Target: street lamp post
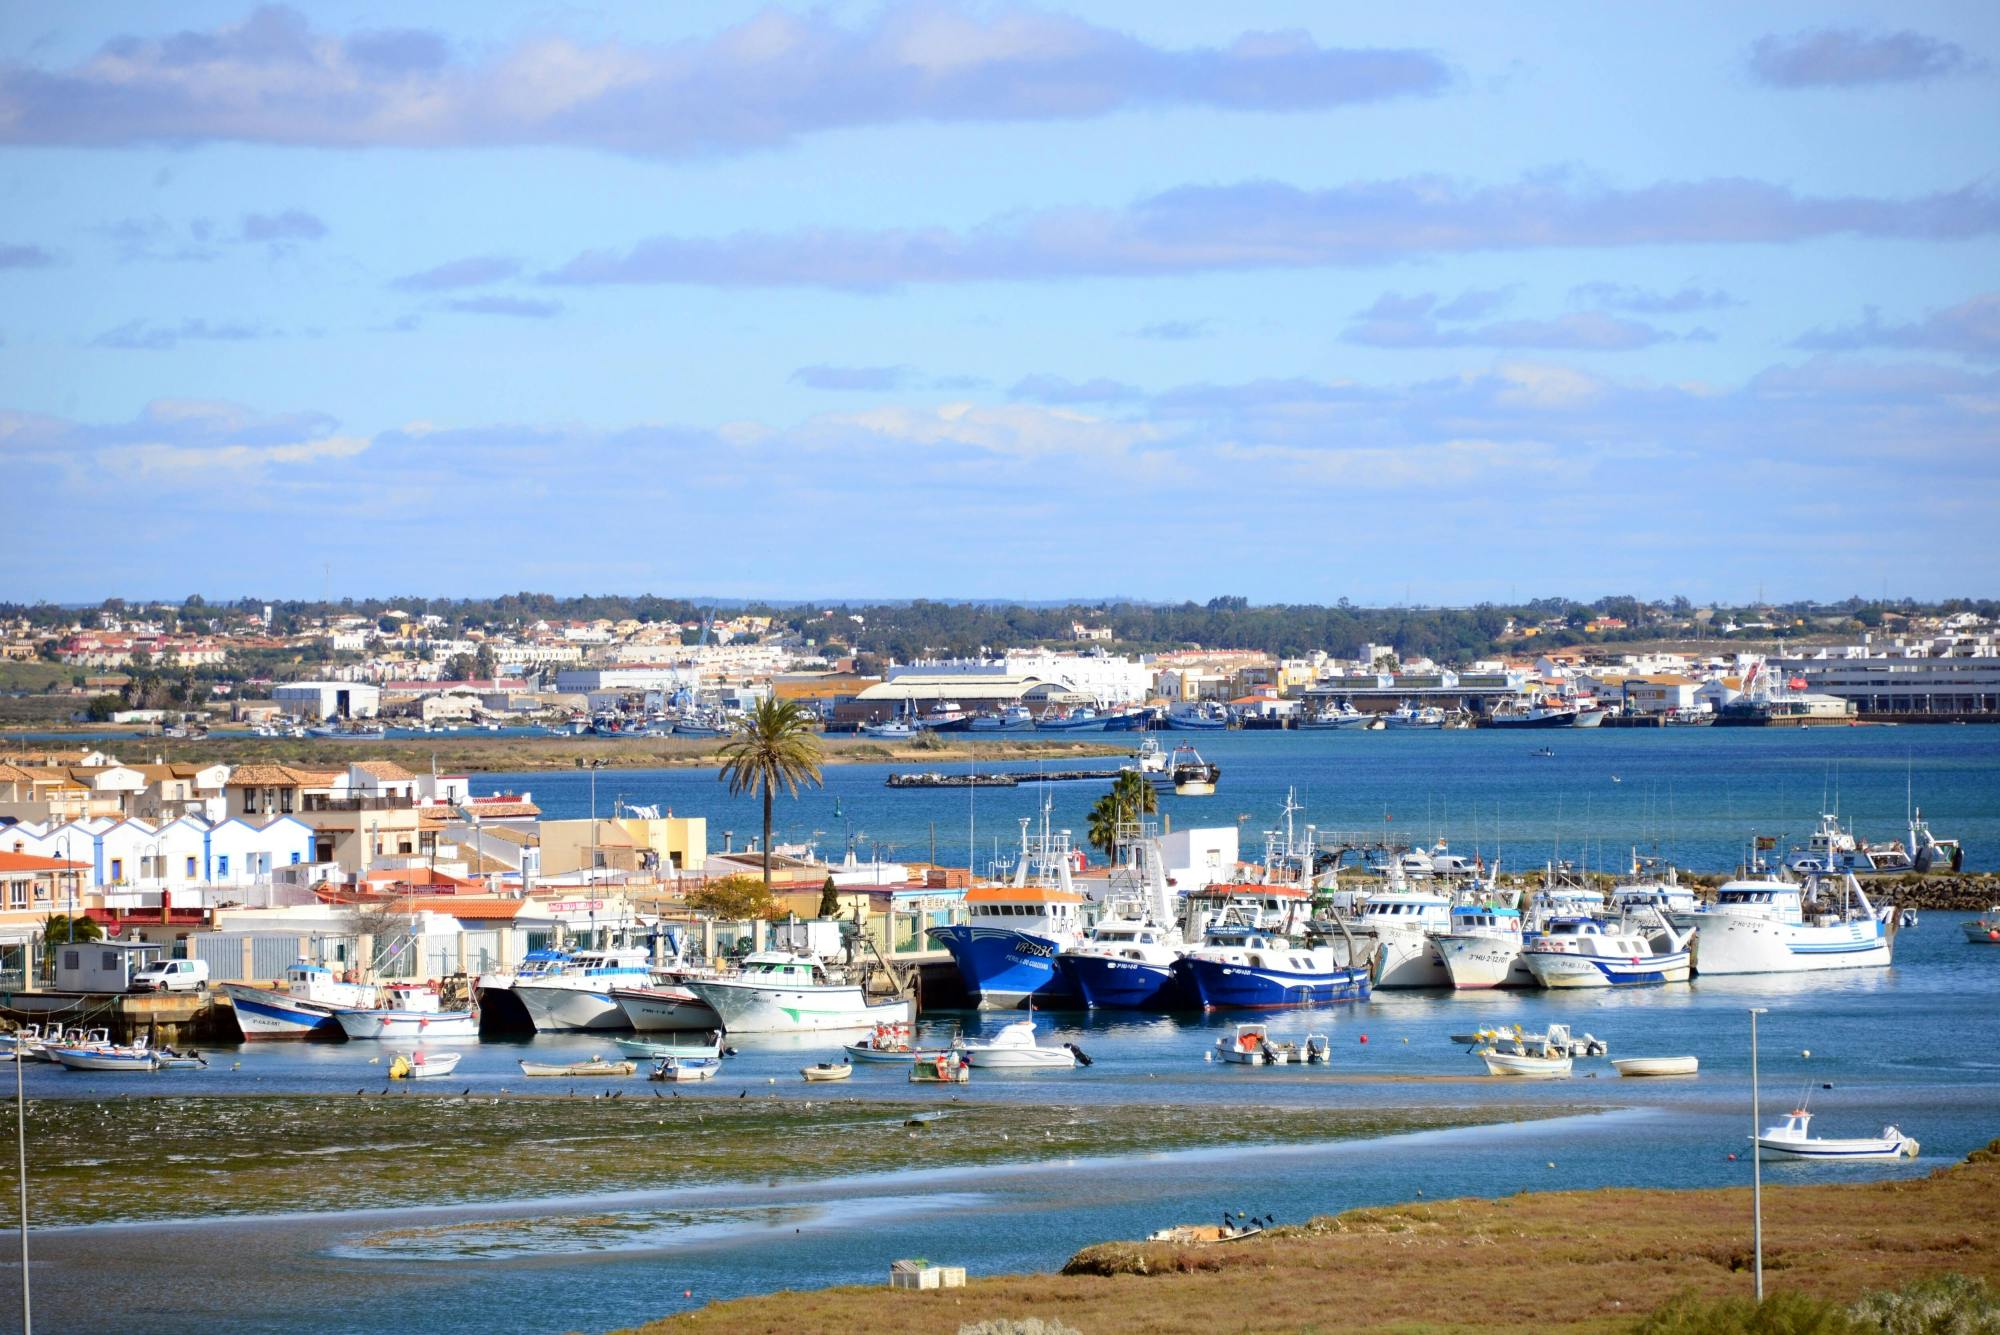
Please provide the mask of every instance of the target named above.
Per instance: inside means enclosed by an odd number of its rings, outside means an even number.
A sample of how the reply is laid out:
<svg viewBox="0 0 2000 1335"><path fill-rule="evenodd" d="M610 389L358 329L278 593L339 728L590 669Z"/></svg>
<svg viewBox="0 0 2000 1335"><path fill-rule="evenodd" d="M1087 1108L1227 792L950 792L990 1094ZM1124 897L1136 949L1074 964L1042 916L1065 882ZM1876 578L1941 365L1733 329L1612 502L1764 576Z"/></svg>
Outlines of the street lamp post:
<svg viewBox="0 0 2000 1335"><path fill-rule="evenodd" d="M1750 1008L1752 1099L1752 1124L1751 1153L1753 1169L1753 1259L1754 1295L1760 1304L1764 1296L1762 1256L1761 1200L1761 1155L1758 1141L1762 1128L1759 1103L1757 1017L1768 1012L1768 1008Z"/></svg>

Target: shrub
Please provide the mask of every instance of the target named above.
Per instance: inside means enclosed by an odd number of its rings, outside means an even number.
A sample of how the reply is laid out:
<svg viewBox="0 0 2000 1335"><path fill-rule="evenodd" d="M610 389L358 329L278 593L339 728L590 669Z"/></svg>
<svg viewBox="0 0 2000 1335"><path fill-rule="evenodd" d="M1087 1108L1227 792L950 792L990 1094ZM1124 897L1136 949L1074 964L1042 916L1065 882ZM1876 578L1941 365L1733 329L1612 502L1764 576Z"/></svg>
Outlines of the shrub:
<svg viewBox="0 0 2000 1335"><path fill-rule="evenodd" d="M1869 1294L1850 1310L1860 1330L1876 1335L2000 1335L2000 1296L1983 1280L1953 1273L1919 1280L1897 1291Z"/></svg>

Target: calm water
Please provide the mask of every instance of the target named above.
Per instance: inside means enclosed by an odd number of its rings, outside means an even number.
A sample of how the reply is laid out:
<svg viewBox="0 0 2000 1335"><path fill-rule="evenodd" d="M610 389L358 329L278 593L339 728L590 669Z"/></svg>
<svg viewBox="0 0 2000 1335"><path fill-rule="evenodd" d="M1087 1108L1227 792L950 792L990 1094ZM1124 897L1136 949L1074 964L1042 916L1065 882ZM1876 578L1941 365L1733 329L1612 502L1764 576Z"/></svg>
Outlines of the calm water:
<svg viewBox="0 0 2000 1335"><path fill-rule="evenodd" d="M527 1204L37 1232L37 1315L46 1330L102 1329L107 1311L145 1312L148 1329L439 1331L606 1329L744 1292L881 1279L890 1259L919 1254L986 1273L1053 1268L1081 1245L1242 1208L1295 1221L1314 1213L1412 1198L1605 1185L1728 1185L1747 1181L1748 1163L1729 1160L1749 1128L1747 1006L1760 1004L1765 1109L1787 1108L1810 1084L1822 1134L1869 1134L1892 1120L1924 1143L1921 1159L1896 1165L1770 1165L1772 1182L1920 1174L2000 1135L2000 1062L1984 1039L2000 989L2000 951L1963 943L1952 915L1934 914L1901 937L1894 969L1785 979L1727 979L1618 995L1382 994L1366 1005L1273 1019L1278 1034L1330 1033L1336 1058L1331 1069L1251 1069L1203 1062L1202 1054L1231 1022L1042 1015L1044 1037L1073 1040L1097 1061L1089 1070L1021 1075L981 1072L957 1096L982 1101L1175 1104L1228 1103L1252 1126L1310 1105L1374 1108L1522 1103L1604 1110L1554 1121L1287 1149L1214 1146L1182 1153L955 1171L929 1169L916 1142L905 1172L797 1180L780 1163L749 1163L737 1184L592 1197L587 1176L552 1184L572 1196ZM31 1097L236 1090L347 1092L382 1082L369 1045L257 1045L224 1055L210 1071L118 1078L29 1067ZM1619 1081L1603 1060L1580 1062L1576 1079L1538 1084L1492 1081L1447 1035L1485 1023L1555 1019L1608 1040L1614 1055L1697 1054L1703 1071L1693 1080ZM797 1066L833 1052L830 1039L746 1040L715 1083L683 1097L827 1099L798 1081ZM522 1088L516 1059L608 1050L605 1040L571 1036L468 1046L456 1082L480 1092ZM901 1068L863 1069L837 1093L948 1107L950 1095L912 1091ZM540 1216L577 1207L620 1223L616 1246L584 1248L560 1229L537 1230ZM385 1229L491 1222L458 1238L368 1246ZM1005 1019L971 1014L928 1019L926 1034L991 1030ZM1452 1077L1412 1083L1365 1078L1394 1075Z"/></svg>
<svg viewBox="0 0 2000 1335"><path fill-rule="evenodd" d="M1459 852L1500 853L1505 866L1530 868L1556 855L1615 870L1635 847L1660 850L1694 871L1735 867L1755 833L1803 843L1830 802L1871 842L1898 840L1905 834L1906 786L1938 835L1965 841L1968 869L2000 869L2000 727L1946 726L1809 729L1603 729L1526 734L1494 731L1278 732L1161 735L1165 745L1190 737L1224 773L1213 798L1163 796L1161 811L1176 827L1240 824L1244 857L1261 856L1262 831L1279 823L1288 786L1307 808L1297 819L1337 831L1386 831L1415 840L1446 836ZM861 857L928 859L934 844L939 862L964 866L970 832L981 865L1019 845L1019 819L1037 816L1042 789L889 790L883 780L892 770L1034 771L1034 762L830 765L824 787L777 801L773 825L778 843L815 840L836 859L851 835ZM596 813L609 816L618 799L709 818L712 848L733 830L737 848L758 836L762 816L757 800L729 798L713 770L605 771L596 776ZM476 792L531 790L548 817L591 815L591 779L581 772L480 775ZM1048 784L1055 822L1081 834L1104 783ZM1111 767L1113 759L1051 763L1048 768ZM1546 744L1553 758L1530 754Z"/></svg>

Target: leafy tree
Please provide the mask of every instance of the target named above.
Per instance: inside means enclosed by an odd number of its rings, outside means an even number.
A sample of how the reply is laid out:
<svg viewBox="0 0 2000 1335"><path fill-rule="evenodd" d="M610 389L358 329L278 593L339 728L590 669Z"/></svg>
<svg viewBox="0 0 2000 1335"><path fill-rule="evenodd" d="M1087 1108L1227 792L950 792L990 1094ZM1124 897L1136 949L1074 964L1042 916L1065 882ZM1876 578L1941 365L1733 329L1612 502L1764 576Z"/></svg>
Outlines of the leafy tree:
<svg viewBox="0 0 2000 1335"><path fill-rule="evenodd" d="M44 974L48 977L53 978L55 966L54 948L67 944L103 940L103 931L98 923L84 915L70 916L56 912L44 919L41 935Z"/></svg>
<svg viewBox="0 0 2000 1335"><path fill-rule="evenodd" d="M1149 779L1135 771L1125 771L1113 784L1112 788L1091 810L1088 817L1087 838L1091 845L1101 850L1107 858L1115 856L1120 826L1157 810L1157 792Z"/></svg>
<svg viewBox="0 0 2000 1335"><path fill-rule="evenodd" d="M767 919L777 916L778 907L770 892L768 883L746 874L721 877L689 893L687 900L689 908L725 920Z"/></svg>
<svg viewBox="0 0 2000 1335"><path fill-rule="evenodd" d="M722 768L719 776L733 796L756 791L762 798L763 888L768 897L770 884L772 809L775 792L782 785L796 800L800 784L819 785L821 749L813 733L814 719L798 702L767 697L759 702L742 726L721 748Z"/></svg>
<svg viewBox="0 0 2000 1335"><path fill-rule="evenodd" d="M85 710L87 720L93 722L109 722L114 714L125 707L125 702L120 695L103 695L92 698Z"/></svg>
<svg viewBox="0 0 2000 1335"><path fill-rule="evenodd" d="M828 874L822 886L820 900L815 917L826 919L838 917L841 911L840 901L838 891L832 876Z"/></svg>

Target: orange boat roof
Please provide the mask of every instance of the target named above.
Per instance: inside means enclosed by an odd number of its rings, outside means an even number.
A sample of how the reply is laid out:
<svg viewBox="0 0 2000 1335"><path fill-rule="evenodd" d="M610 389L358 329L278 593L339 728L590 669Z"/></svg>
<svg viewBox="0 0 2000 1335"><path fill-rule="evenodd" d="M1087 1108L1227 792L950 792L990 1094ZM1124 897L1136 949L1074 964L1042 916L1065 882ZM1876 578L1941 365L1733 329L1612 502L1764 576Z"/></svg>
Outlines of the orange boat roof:
<svg viewBox="0 0 2000 1335"><path fill-rule="evenodd" d="M1222 883L1218 882L1201 889L1188 892L1191 897L1215 897L1252 896L1305 899L1309 897L1309 892L1301 887L1286 885L1251 883Z"/></svg>
<svg viewBox="0 0 2000 1335"><path fill-rule="evenodd" d="M1087 897L1077 893L1042 887L983 887L967 891L964 897L966 903L1084 903Z"/></svg>

